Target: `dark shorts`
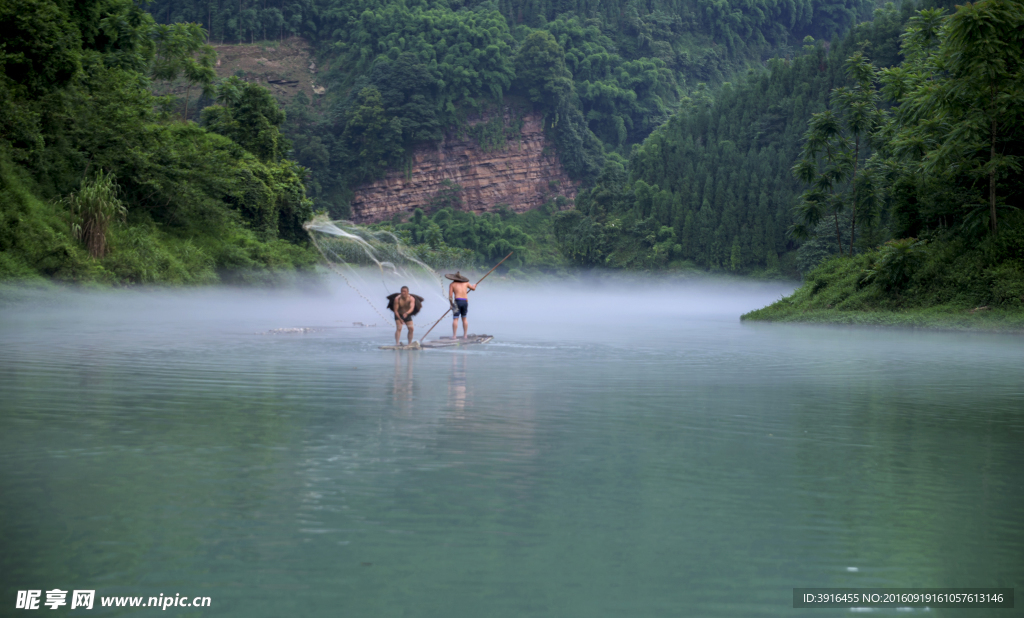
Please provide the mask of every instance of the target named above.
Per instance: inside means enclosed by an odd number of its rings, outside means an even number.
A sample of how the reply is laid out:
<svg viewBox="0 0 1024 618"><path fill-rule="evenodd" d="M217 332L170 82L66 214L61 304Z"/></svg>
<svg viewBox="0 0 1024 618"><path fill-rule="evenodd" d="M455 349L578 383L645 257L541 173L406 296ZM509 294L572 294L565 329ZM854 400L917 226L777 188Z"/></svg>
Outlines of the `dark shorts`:
<svg viewBox="0 0 1024 618"><path fill-rule="evenodd" d="M410 315L409 317L405 318L401 318L396 315L395 317L395 321L399 323L404 322L407 324L412 324L413 320L413 316Z"/></svg>
<svg viewBox="0 0 1024 618"><path fill-rule="evenodd" d="M468 313L468 299L455 299L456 309L453 313L453 319L457 319L461 316L462 317L466 317Z"/></svg>

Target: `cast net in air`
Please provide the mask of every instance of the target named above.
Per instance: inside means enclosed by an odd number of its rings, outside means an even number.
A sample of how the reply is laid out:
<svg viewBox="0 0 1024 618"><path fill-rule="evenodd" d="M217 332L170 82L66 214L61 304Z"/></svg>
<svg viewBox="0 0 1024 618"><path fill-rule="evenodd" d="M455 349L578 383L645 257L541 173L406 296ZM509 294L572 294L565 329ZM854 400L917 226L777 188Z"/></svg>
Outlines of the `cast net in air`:
<svg viewBox="0 0 1024 618"><path fill-rule="evenodd" d="M401 286L408 285L412 293L441 299L440 307L447 307L446 280L438 272L453 271L467 268L469 261L464 252L442 252L419 250L407 246L392 232L375 230L346 221L332 221L325 215L318 215L303 226L323 258L326 266L339 276L387 322L392 319L383 312L385 305L384 297L400 290ZM384 292L379 295L375 293L378 289Z"/></svg>

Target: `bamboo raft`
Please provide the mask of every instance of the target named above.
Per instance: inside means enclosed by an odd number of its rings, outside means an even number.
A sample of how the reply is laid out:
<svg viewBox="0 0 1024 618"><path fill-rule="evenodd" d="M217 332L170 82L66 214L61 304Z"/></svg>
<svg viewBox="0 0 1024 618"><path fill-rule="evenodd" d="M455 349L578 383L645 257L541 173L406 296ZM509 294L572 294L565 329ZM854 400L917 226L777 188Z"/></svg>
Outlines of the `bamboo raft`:
<svg viewBox="0 0 1024 618"><path fill-rule="evenodd" d="M421 343L416 341L411 344L405 345L394 345L380 346L380 350L412 350L442 348L454 348L487 343L491 341L494 337L490 335L481 335L471 334L464 338L443 337L439 339Z"/></svg>

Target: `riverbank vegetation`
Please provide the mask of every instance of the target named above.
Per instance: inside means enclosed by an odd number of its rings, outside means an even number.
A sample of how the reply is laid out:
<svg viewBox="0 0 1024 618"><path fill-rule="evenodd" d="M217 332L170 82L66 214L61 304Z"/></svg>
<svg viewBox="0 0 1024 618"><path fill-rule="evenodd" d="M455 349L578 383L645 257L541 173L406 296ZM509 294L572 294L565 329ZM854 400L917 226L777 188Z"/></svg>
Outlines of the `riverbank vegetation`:
<svg viewBox="0 0 1024 618"><path fill-rule="evenodd" d="M869 0L802 0L784 5L765 0L739 5L691 0L622 4L612 0L580 5L522 1L450 3L444 0L351 2L310 0L294 3L155 1L143 7L127 0L64 3L52 0L1 1L0 8L4 44L0 59L0 194L2 213L0 278L39 276L65 280L119 283L196 283L263 279L270 271L310 268L315 257L300 227L316 208L343 217L354 186L406 165L412 149L465 124L465 118L509 101L544 112L545 126L568 173L584 183L594 182L609 156L620 161L694 93L702 101L731 72L790 46L805 35L832 37L842 32L870 8ZM300 35L314 44L327 99L314 107L303 94L281 110L262 87L233 78L216 84L214 42L252 44ZM472 223L454 211L436 222L454 245L489 260L492 247L517 246L538 265L564 265L549 217L502 214ZM159 84L181 84L183 97L153 95ZM94 211L82 210L88 196L103 194ZM531 228L528 241L516 233Z"/></svg>
<svg viewBox="0 0 1024 618"><path fill-rule="evenodd" d="M974 242L944 234L930 234L888 242L879 248L850 257L833 256L806 275L802 286L792 295L764 308L744 315L743 320L791 322L814 322L958 329L972 328L1024 331L1024 216L1013 214L1005 216L999 236Z"/></svg>
<svg viewBox="0 0 1024 618"><path fill-rule="evenodd" d="M895 67L902 61L898 40L904 23L915 13L909 1L900 8L889 4L875 11L874 20L862 23L834 42L806 37L801 52L790 58L772 58L764 71L751 70L734 83L726 84L715 94L694 92L670 119L633 150L628 160L609 160L595 186L579 193L575 210L561 214L555 224L560 242L574 265L622 268L669 268L687 265L712 271L751 275L799 277L831 250L809 235L794 237L790 228L796 221L794 207L804 187L791 168L801 157L804 134L813 115L831 108L831 90L848 85L846 58L868 49L878 66ZM885 221L871 221L864 242L884 240ZM859 153L860 160L868 157L870 149L866 144Z"/></svg>
<svg viewBox="0 0 1024 618"><path fill-rule="evenodd" d="M310 171L309 193L315 204L337 218L346 218L353 187L405 166L415 146L439 141L444 133L465 124L467 118L513 99L544 112L546 129L568 174L585 183L593 183L610 153L624 158L691 96L707 100L710 89L738 71L774 55L788 55L808 35L828 40L847 31L857 20L870 16L871 0L732 1L688 0L561 2L542 0L418 0L413 2L320 0L286 2L155 0L148 8L160 23L192 22L205 27L212 42L269 45L287 36L301 36L315 45L320 80L328 90L316 109L302 96L290 103L285 131L295 145L295 158Z"/></svg>
<svg viewBox="0 0 1024 618"><path fill-rule="evenodd" d="M481 215L455 210L450 206L443 207L428 215L418 208L407 221L381 224L374 228L391 231L406 243L418 247L428 264L450 262L450 251L460 252L464 264L481 266L497 263L511 252L512 256L503 264L503 272L515 276L540 273L564 273L569 265L560 252L553 234L552 215L558 206L553 202L538 209L517 214L505 207L496 212ZM435 252L439 259L431 259Z"/></svg>
<svg viewBox="0 0 1024 618"><path fill-rule="evenodd" d="M1022 133L1020 2L986 0L957 9L945 0L880 5L864 0L802 0L794 3L669 0L552 5L543 0L368 2L313 0L286 4L156 0L146 12L127 0L58 3L53 0L0 1L5 46L0 54L0 276L118 283L264 281L281 271L311 269L317 258L301 226L318 210L344 218L354 186L407 166L412 149L462 130L488 148L507 143L509 127L486 124L469 129L465 120L500 105L539 110L564 166L583 185L574 207L554 202L534 212L477 215L462 211L457 184L442 190L425 210L381 224L425 254L460 255L482 265L516 251L507 267L520 272L577 268L715 272L764 277L806 276L808 284L787 304L751 318L839 311L906 311L935 306L1015 312L1021 260L1010 248L1020 226ZM315 103L299 93L282 109L264 88L236 77L215 81L211 42L247 44L300 34L313 44L326 94ZM184 84L184 100L153 95L154 83Z"/></svg>
<svg viewBox="0 0 1024 618"><path fill-rule="evenodd" d="M0 3L0 22L4 27L0 66L0 278L46 277L61 280L118 283L207 283L219 281L266 281L274 272L312 268L316 257L305 245L301 224L313 214L303 186L303 171L283 155L289 148L279 129L283 117L272 98L261 87L231 79L214 88L210 81L210 55L199 28L160 27L133 2L119 0L67 3L28 0ZM204 110L204 127L181 121L149 90L150 80L182 76L210 94L216 104Z"/></svg>
<svg viewBox="0 0 1024 618"><path fill-rule="evenodd" d="M903 63L883 71L869 65L859 52L847 60L847 73L853 85L833 90L832 108L812 116L801 158L794 167L795 175L808 185L797 204L793 235L815 239L832 256L813 269L795 295L743 317L760 320L861 322L874 321L941 326L982 325L1020 330L1024 322L1024 123L1024 5L1010 0L982 0L949 14L942 9L924 10L911 19L901 39ZM873 147L870 157L857 152L858 145Z"/></svg>

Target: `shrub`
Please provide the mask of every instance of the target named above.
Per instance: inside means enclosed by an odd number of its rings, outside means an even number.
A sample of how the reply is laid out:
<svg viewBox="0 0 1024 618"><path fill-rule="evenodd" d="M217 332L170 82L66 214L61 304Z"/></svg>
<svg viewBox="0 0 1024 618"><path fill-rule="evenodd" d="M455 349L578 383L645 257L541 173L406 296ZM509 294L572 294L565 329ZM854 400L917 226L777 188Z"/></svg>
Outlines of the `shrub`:
<svg viewBox="0 0 1024 618"><path fill-rule="evenodd" d="M115 217L123 220L127 214L127 210L119 198L120 188L112 174L101 171L93 178L84 182L77 194L72 194L62 200L70 209L73 218L72 231L76 239L83 241L92 258L103 258L107 253L109 227Z"/></svg>
<svg viewBox="0 0 1024 618"><path fill-rule="evenodd" d="M887 291L898 291L904 288L910 280L925 254L925 242L914 238L889 241L878 251L878 256L872 264L865 272L861 280L862 284L875 284Z"/></svg>
<svg viewBox="0 0 1024 618"><path fill-rule="evenodd" d="M1007 262L985 271L986 276L991 279L992 303L1001 306L1016 308L1024 308L1024 269L1018 263Z"/></svg>

